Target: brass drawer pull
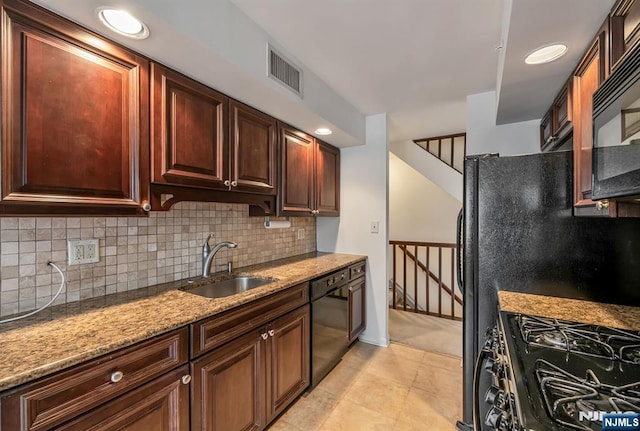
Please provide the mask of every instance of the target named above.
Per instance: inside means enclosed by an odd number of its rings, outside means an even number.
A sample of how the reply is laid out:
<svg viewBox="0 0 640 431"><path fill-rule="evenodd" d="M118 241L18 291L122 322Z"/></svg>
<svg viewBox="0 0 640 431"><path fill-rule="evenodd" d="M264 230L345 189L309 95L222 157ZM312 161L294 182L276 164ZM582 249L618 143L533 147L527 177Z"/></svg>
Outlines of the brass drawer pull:
<svg viewBox="0 0 640 431"><path fill-rule="evenodd" d="M190 383L192 378L189 374L182 376L181 380L182 384L186 384L185 385Z"/></svg>

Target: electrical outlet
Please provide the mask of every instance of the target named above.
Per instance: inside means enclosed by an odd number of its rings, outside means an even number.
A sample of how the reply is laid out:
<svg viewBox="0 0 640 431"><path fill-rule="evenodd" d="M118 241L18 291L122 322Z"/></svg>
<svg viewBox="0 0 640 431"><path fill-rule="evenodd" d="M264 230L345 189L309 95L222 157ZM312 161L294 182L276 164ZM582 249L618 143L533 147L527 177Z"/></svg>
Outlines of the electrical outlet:
<svg viewBox="0 0 640 431"><path fill-rule="evenodd" d="M84 246L76 244L73 248L74 254L74 258L79 261L84 259Z"/></svg>
<svg viewBox="0 0 640 431"><path fill-rule="evenodd" d="M297 234L297 239L299 240L303 240L305 237L305 230L301 228L302 229L298 229Z"/></svg>
<svg viewBox="0 0 640 431"><path fill-rule="evenodd" d="M85 258L88 259L93 259L96 257L96 253L97 249L96 244L90 243L85 246Z"/></svg>
<svg viewBox="0 0 640 431"><path fill-rule="evenodd" d="M94 263L99 262L99 239L91 239L87 240L68 240L68 265L76 265L88 263Z"/></svg>

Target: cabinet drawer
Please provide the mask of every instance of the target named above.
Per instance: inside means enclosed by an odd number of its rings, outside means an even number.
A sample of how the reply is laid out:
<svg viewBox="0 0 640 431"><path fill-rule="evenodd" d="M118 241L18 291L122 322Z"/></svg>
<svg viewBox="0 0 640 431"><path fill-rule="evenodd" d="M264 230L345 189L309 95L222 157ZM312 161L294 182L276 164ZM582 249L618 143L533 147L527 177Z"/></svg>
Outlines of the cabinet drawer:
<svg viewBox="0 0 640 431"><path fill-rule="evenodd" d="M35 383L9 392L0 397L0 428L4 431L24 430L35 431L48 430L93 408L188 361L188 334L187 327L88 362Z"/></svg>
<svg viewBox="0 0 640 431"><path fill-rule="evenodd" d="M112 431L122 431L141 430L144 423L152 431L189 431L189 385L182 382L182 378L190 372L187 364L127 393L56 429L56 431L85 431L89 430Z"/></svg>
<svg viewBox="0 0 640 431"><path fill-rule="evenodd" d="M366 261L362 261L353 265L349 268L350 276L350 280L353 280L357 278L365 275L366 271Z"/></svg>
<svg viewBox="0 0 640 431"><path fill-rule="evenodd" d="M224 312L191 325L191 357L194 358L223 344L300 306L309 302L309 283L305 282L285 290Z"/></svg>

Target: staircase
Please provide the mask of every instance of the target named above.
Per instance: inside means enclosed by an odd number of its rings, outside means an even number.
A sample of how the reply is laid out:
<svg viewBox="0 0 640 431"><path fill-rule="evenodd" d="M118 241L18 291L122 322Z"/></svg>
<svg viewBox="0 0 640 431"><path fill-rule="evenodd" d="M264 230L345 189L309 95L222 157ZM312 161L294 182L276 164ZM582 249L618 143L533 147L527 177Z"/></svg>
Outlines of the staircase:
<svg viewBox="0 0 640 431"><path fill-rule="evenodd" d="M463 198L463 171L466 148L466 132L449 135L390 143L390 152L405 163L394 165L409 172L407 165L425 177L427 182L412 173L401 178L403 182L396 181L393 185L393 189L400 197L394 206L397 210L406 209L405 213L397 216L403 218L403 226L410 226L421 223L421 214L431 211L431 206L443 201L437 217L450 217L454 221L458 211L455 203L440 191L434 191L438 187L461 203ZM390 241L390 263L393 267L392 278L389 282L389 307L393 309L457 320L462 320L463 306L462 295L457 286L455 244L447 243L404 241ZM429 230L416 229L412 232L406 231L400 235L406 236L411 235L425 236L438 234ZM440 218L430 218L430 222L437 223ZM432 199L423 199L426 192ZM412 181L409 188L404 181Z"/></svg>
<svg viewBox="0 0 640 431"><path fill-rule="evenodd" d="M457 134L418 139L413 141L418 146L437 158L460 173L463 172L464 159L466 152L466 133L459 133Z"/></svg>
<svg viewBox="0 0 640 431"><path fill-rule="evenodd" d="M406 306L407 310L416 310L420 314L425 314L425 309L421 306L416 304L414 299L410 293L406 292L402 285L395 283L392 278L389 282L389 291L391 292L389 296L389 302L390 308L397 309L401 309ZM392 303L393 299L394 297L396 301Z"/></svg>
<svg viewBox="0 0 640 431"><path fill-rule="evenodd" d="M390 144L390 152L396 156L433 183L462 203L463 185L463 177L461 173L466 149L466 133L421 139L394 142Z"/></svg>

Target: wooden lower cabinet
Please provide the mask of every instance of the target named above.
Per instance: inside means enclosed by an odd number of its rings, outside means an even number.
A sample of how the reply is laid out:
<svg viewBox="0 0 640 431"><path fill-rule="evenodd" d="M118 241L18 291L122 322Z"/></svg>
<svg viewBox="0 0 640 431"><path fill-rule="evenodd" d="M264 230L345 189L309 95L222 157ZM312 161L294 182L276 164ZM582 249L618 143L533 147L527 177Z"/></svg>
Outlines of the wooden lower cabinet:
<svg viewBox="0 0 640 431"><path fill-rule="evenodd" d="M145 423L160 420L165 421L163 426L148 429L167 430L182 430L184 422L184 408L188 409L188 397L178 385L182 376L187 375L188 347L188 328L182 328L76 366L46 378L0 394L0 431L46 431L56 429L86 430L91 428L83 426L97 419L99 423L111 416L119 415L132 423L141 420ZM164 415L159 412L171 410L171 415ZM119 426L98 429L123 429ZM67 423L75 424L68 429ZM123 428L145 430L146 428ZM154 390L147 390L150 385ZM154 408L157 412L151 413Z"/></svg>
<svg viewBox="0 0 640 431"><path fill-rule="evenodd" d="M305 305L279 318L260 328L238 338L193 361L191 367L193 379L191 392L192 430L220 431L261 430L299 395L309 385L309 321L310 317L309 306Z"/></svg>
<svg viewBox="0 0 640 431"><path fill-rule="evenodd" d="M192 402L191 413L193 430L225 431L242 430L261 430L265 425L264 407L265 403L264 379L265 373L265 345L261 335L265 332L263 328L245 335L215 350L191 363L192 385Z"/></svg>
<svg viewBox="0 0 640 431"><path fill-rule="evenodd" d="M56 429L56 431L84 431L89 430L114 431L189 431L189 389L188 380L185 384L182 379L188 372L187 365L175 370L92 411L75 420Z"/></svg>
<svg viewBox="0 0 640 431"><path fill-rule="evenodd" d="M267 387L269 391L267 398L268 407L267 418L268 423L279 414L309 386L310 378L310 306L306 305L274 321L268 328L270 350L269 361L269 371Z"/></svg>
<svg viewBox="0 0 640 431"><path fill-rule="evenodd" d="M349 342L355 341L360 334L364 331L366 324L366 301L365 297L366 287L366 277L363 276L350 283L349 288Z"/></svg>

